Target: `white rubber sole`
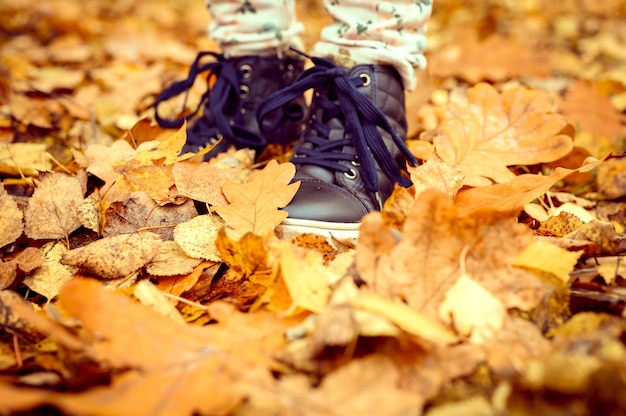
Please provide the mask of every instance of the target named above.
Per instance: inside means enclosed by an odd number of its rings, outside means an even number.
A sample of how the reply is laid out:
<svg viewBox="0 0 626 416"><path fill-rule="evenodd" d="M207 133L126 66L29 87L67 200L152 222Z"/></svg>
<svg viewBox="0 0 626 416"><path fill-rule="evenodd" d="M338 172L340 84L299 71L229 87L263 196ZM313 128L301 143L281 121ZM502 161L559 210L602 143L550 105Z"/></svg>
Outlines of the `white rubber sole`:
<svg viewBox="0 0 626 416"><path fill-rule="evenodd" d="M279 238L284 239L291 239L299 235L308 233L324 236L331 244L333 239L354 244L356 244L359 234L360 223L338 223L309 220L287 218L276 228L276 232Z"/></svg>

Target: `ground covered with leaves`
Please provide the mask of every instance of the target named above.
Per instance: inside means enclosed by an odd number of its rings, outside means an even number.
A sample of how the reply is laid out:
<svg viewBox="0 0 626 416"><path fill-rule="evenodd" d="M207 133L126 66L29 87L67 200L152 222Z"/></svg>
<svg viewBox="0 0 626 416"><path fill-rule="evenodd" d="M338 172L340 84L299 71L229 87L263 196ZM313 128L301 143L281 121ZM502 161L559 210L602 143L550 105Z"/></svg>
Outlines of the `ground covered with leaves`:
<svg viewBox="0 0 626 416"><path fill-rule="evenodd" d="M289 239L275 231L287 213L281 210L297 191L287 149L271 149L257 160L249 150L232 151L206 163L193 155L180 155L186 132L162 130L151 123L153 99L166 84L181 78L198 51L216 49L206 35L208 16L202 1L0 1L0 178L0 414L66 414L403 415L501 414L616 415L626 414L626 267L624 263L626 214L626 4L619 0L436 1L429 36L429 68L416 91L407 96L411 151L424 163L408 170L413 187L396 189L383 210L364 217L358 241L341 241L308 235ZM298 4L307 26L306 43L311 45L327 19L316 0ZM186 102L192 109L207 85L199 79ZM162 110L174 116L180 102Z"/></svg>

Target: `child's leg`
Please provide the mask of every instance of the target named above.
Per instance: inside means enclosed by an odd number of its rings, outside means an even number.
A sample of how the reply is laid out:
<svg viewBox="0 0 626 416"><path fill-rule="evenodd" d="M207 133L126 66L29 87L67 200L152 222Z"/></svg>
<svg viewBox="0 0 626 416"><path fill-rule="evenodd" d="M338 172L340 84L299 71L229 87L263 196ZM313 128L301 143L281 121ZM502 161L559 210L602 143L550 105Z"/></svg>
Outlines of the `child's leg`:
<svg viewBox="0 0 626 416"><path fill-rule="evenodd" d="M285 50L292 46L301 50L302 45L299 35L303 30L303 25L296 19L295 12L294 0L207 0L207 6L213 19L209 25L209 35L217 41L224 54L228 57L250 55L268 55Z"/></svg>
<svg viewBox="0 0 626 416"><path fill-rule="evenodd" d="M423 55L426 45L426 23L431 13L432 7L432 0L324 0L324 7L336 22L322 30L321 39L314 47L313 55L330 57L340 65L349 66L354 63L365 63L394 66L402 78L405 88L411 90L415 87L415 68L424 68L427 63Z"/></svg>

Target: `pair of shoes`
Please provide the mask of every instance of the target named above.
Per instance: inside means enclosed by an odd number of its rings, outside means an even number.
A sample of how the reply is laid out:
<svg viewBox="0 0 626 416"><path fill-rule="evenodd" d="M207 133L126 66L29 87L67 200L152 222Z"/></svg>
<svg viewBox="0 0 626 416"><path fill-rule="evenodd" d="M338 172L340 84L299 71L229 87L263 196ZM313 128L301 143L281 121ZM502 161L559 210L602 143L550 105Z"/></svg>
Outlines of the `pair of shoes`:
<svg viewBox="0 0 626 416"><path fill-rule="evenodd" d="M209 70L216 78L212 88L203 96L204 114L193 121L188 130L188 146L193 150L216 141L216 137L223 137L222 145L212 150L209 158L232 145L260 150L269 143L283 144L298 139L290 161L297 167L294 181L302 182L296 195L285 209L289 215L276 231L285 238L309 232L343 240L356 240L361 217L374 210L380 210L396 184L409 187L411 183L402 173L406 161L415 166L418 162L406 146L406 121L403 86L400 76L392 66L378 65L359 65L349 68L339 67L329 59L311 57L314 66L304 71L302 59L245 57L226 59L220 55L209 53L217 62L200 65L201 53L192 66L187 80L172 84L156 99L156 105L189 89L196 75ZM157 116L158 123L166 127L181 127L184 117L170 122ZM305 109L303 95L308 89L314 89L310 108Z"/></svg>

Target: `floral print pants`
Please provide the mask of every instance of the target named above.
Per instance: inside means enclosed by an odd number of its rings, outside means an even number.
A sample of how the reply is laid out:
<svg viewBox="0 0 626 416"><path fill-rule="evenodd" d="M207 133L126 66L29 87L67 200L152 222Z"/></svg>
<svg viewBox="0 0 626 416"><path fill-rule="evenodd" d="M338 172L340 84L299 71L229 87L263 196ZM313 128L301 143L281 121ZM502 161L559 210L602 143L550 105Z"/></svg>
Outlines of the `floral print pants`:
<svg viewBox="0 0 626 416"><path fill-rule="evenodd" d="M432 9L432 0L323 0L324 8L335 21L320 32L320 39L309 53L315 56L330 57L343 67L363 63L395 66L402 77L406 89L413 90L416 82L415 69L427 66L423 53L426 47L426 25ZM305 29L296 16L294 0L206 0L212 19L209 25L209 35L216 40L226 56L261 55L280 53L292 46L302 51L302 43L299 36Z"/></svg>

